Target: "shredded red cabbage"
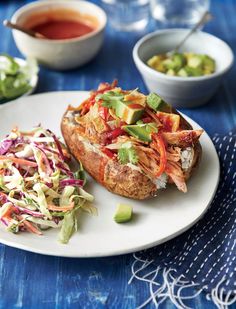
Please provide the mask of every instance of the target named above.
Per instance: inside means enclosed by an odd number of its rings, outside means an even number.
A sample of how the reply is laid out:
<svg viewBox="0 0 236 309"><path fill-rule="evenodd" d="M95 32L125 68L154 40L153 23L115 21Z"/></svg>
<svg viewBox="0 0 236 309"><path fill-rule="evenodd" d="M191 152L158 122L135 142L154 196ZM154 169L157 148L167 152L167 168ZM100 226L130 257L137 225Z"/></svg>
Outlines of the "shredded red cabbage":
<svg viewBox="0 0 236 309"><path fill-rule="evenodd" d="M60 162L57 164L56 163L56 167L60 169L67 174L70 178L74 179L74 176L72 172L68 169Z"/></svg>
<svg viewBox="0 0 236 309"><path fill-rule="evenodd" d="M57 146L61 159L64 161L67 159L64 155L62 149L61 145L58 139L55 135L51 130L47 129L47 130L52 136L55 142L55 143Z"/></svg>
<svg viewBox="0 0 236 309"><path fill-rule="evenodd" d="M84 183L84 181L79 179L63 179L65 180L61 180L59 183L61 187L67 186L69 185L82 187Z"/></svg>
<svg viewBox="0 0 236 309"><path fill-rule="evenodd" d="M3 155L8 152L9 148L12 146L13 142L13 141L9 139L7 139L3 140L0 144L0 155Z"/></svg>
<svg viewBox="0 0 236 309"><path fill-rule="evenodd" d="M44 216L43 214L38 212L27 209L23 207L17 206L19 205L14 205L15 209L16 208L23 213L25 213L35 217L43 218Z"/></svg>
<svg viewBox="0 0 236 309"><path fill-rule="evenodd" d="M3 224L7 226L8 226L8 223L2 218L0 219Z"/></svg>
<svg viewBox="0 0 236 309"><path fill-rule="evenodd" d="M51 175L52 172L53 174L53 171L51 167L50 163L46 154L44 150L36 144L34 142L34 146L39 149L42 153L44 162L46 166L47 170L47 174L50 175Z"/></svg>

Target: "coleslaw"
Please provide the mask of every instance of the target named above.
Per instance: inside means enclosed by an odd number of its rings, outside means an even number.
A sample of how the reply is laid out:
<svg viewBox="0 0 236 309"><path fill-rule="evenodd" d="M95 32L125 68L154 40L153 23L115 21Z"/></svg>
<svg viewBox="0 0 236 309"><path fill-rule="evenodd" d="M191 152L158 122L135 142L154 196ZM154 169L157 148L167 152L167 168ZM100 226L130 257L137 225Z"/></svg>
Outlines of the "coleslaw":
<svg viewBox="0 0 236 309"><path fill-rule="evenodd" d="M86 181L84 172L81 163L77 172L73 172L67 163L72 159L66 148L52 132L37 125L32 131L26 132L19 131L18 128L13 129L9 135L0 142L0 219L8 231L15 233L22 231L26 231L41 235L43 230L50 228L60 228L59 239L60 243L67 243L72 235L77 229L77 213L80 208L90 213L95 213L97 209L88 202L93 202L93 196L83 189Z"/></svg>

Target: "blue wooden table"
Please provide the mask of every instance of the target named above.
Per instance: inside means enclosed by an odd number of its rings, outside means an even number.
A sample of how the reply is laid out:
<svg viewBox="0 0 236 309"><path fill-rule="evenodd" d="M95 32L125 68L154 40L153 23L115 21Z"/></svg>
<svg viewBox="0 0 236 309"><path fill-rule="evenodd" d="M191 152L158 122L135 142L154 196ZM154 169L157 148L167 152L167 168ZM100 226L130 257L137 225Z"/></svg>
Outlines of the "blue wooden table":
<svg viewBox="0 0 236 309"><path fill-rule="evenodd" d="M31 253L0 245L0 308L8 309L17 308L42 308L46 309L53 308L112 308L123 309L134 308L143 302L149 295L149 288L136 280L130 286L127 283L131 275L130 267L133 260L132 254L116 257L93 259L74 259L45 256ZM36 93L60 90L89 90L96 87L100 81L111 81L115 78L119 79L121 86L128 89L139 87L141 91L147 91L133 63L131 53L133 45L143 33L122 33L116 32L108 26L106 32L105 44L97 57L87 65L76 70L62 73L41 68L39 76L39 84ZM216 94L207 105L195 109L182 111L195 120L211 135L217 132L221 133L226 132L236 126L236 65L231 71ZM221 38L230 44L235 53L236 45L236 0L213 0L211 10L216 19L206 26L205 30ZM6 52L14 56L20 56L9 30L3 28L0 24L0 52ZM0 22L6 18L10 18L16 9L28 2L23 0L7 1L1 0L0 5ZM213 304L205 299L203 294L189 304L191 308L216 308ZM151 21L145 32L149 32L155 29L155 24ZM175 308L168 300L161 308ZM151 303L148 308L155 308Z"/></svg>

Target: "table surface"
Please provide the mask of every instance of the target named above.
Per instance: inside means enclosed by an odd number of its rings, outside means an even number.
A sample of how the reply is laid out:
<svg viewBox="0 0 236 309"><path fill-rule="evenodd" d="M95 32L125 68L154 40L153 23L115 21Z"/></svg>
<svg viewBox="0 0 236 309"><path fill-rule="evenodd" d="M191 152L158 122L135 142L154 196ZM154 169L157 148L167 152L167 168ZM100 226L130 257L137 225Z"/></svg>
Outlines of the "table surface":
<svg viewBox="0 0 236 309"><path fill-rule="evenodd" d="M129 285L127 283L131 275L130 267L133 260L132 254L115 257L91 259L73 259L45 256L23 251L6 246L0 244L0 308L45 308L117 308L121 309L134 308L143 302L149 295L149 286L136 281ZM96 88L100 81L112 81L115 77L119 80L122 87L129 89L139 87L140 91L148 92L134 65L131 52L134 44L145 32L149 32L155 29L156 25L151 21L144 33L127 33L117 32L108 26L106 30L105 43L97 57L88 64L78 69L62 73L41 68L39 75L39 82L36 93L61 90L88 90ZM236 89L235 85L236 71L235 65L224 80L221 87L207 105L190 110L186 109L182 111L195 120L212 136L215 132L222 133L227 132L236 126ZM215 18L204 30L217 36L229 43L235 52L236 46L236 0L214 0L211 4L211 10ZM11 17L15 10L29 1L16 0L14 1L0 1L0 52L6 52L14 56L21 56L15 45L10 31L2 27L2 20ZM193 308L216 308L213 304L205 299L205 295L200 295L188 304ZM167 301L161 308L174 308L171 302ZM155 308L151 303L148 308Z"/></svg>

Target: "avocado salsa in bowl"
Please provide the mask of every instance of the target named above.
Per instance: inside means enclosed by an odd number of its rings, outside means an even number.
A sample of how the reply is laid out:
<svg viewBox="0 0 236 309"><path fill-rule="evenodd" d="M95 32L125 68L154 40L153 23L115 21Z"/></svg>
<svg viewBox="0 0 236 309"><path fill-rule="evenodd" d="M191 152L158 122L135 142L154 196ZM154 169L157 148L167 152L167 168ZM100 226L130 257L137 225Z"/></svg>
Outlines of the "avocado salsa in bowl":
<svg viewBox="0 0 236 309"><path fill-rule="evenodd" d="M174 53L169 56L168 54L158 54L153 56L147 61L147 65L155 70L168 75L172 76L189 77L209 75L214 73L216 68L215 60L208 55L204 54L198 54L191 52L186 52L182 53Z"/></svg>
<svg viewBox="0 0 236 309"><path fill-rule="evenodd" d="M205 104L214 94L218 88L223 78L232 66L234 60L234 56L230 47L222 40L206 32L198 31L191 35L180 50L178 54L172 54L171 60L165 55L171 51L179 44L189 31L188 29L166 29L147 34L136 43L133 49L133 59L146 85L149 92L156 92L168 103L177 108L191 108ZM209 63L213 64L209 71ZM152 59L154 56L159 57Z"/></svg>

